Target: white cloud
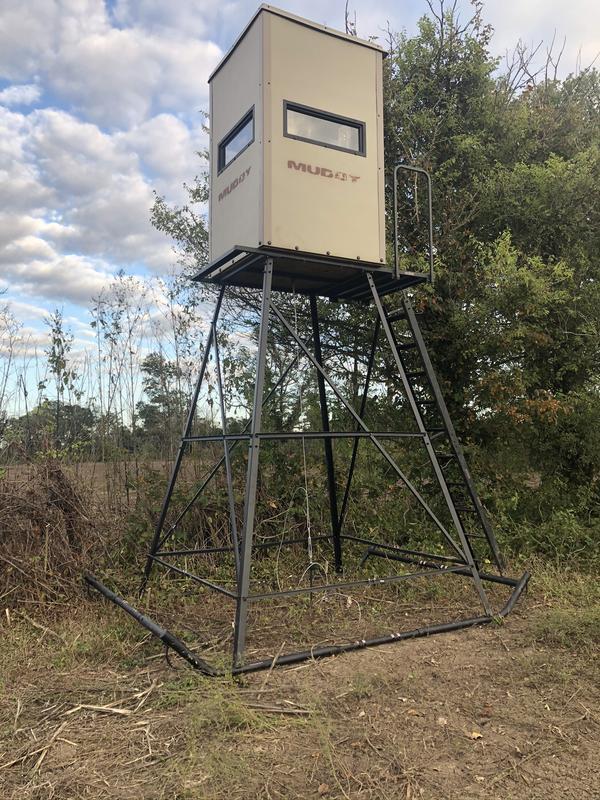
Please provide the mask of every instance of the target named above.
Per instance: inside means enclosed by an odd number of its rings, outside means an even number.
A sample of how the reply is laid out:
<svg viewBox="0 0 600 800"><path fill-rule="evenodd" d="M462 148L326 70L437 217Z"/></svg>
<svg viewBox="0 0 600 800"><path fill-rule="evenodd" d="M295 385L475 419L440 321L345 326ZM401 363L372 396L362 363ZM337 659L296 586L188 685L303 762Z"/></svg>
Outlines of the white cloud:
<svg viewBox="0 0 600 800"><path fill-rule="evenodd" d="M173 259L170 244L162 234L152 228L149 218L153 197L150 187L141 176L129 177L115 176L108 187L91 195L72 212L71 218L79 231L86 232L71 243L85 253L101 252L117 264L125 265L140 262L155 270L165 270Z"/></svg>
<svg viewBox="0 0 600 800"><path fill-rule="evenodd" d="M16 263L26 263L34 259L53 259L55 252L48 242L36 236L31 235L15 239L0 252L0 264L8 265L7 270L12 265Z"/></svg>
<svg viewBox="0 0 600 800"><path fill-rule="evenodd" d="M200 166L195 152L206 143L199 112L207 106L206 77L220 56L220 47L207 40L203 26L192 27L192 19L203 7L194 3L178 7L167 27L165 7L159 4L132 3L120 6L120 27L116 27L104 0L5 0L0 7L0 79L14 81L0 91L0 174L0 254L3 284L30 296L66 299L86 305L116 268L164 272L174 261L171 243L150 226L149 215L154 191L180 202L183 198L182 182L192 179ZM52 98L57 107L22 111L24 104L36 105L42 97Z"/></svg>
<svg viewBox="0 0 600 800"><path fill-rule="evenodd" d="M177 28L177 37L163 30L157 33L142 27L113 28L101 0L33 0L25 4L7 0L0 11L0 76L13 80L36 75L63 106L106 128L126 128L160 111L169 110L191 115L207 106L206 77L221 55L221 49L210 40L203 40L185 28Z"/></svg>
<svg viewBox="0 0 600 800"><path fill-rule="evenodd" d="M48 314L48 310L44 307L12 299L8 305L11 312L20 319L26 325L35 322L44 321Z"/></svg>
<svg viewBox="0 0 600 800"><path fill-rule="evenodd" d="M176 3L167 4L162 0L117 0L114 7L113 15L116 22L123 26L139 27L149 32L180 37L183 31L189 36L200 37L213 36L226 19L235 26L235 22L243 23L256 9L256 4L245 3L232 0L180 0Z"/></svg>
<svg viewBox="0 0 600 800"><path fill-rule="evenodd" d="M139 125L134 126L128 131L119 135L117 139L122 145L137 154L145 171L162 181L172 182L186 175L190 180L199 169L200 163L196 153L208 145L208 137L201 127L202 118L194 129L173 115L163 113L149 119Z"/></svg>
<svg viewBox="0 0 600 800"><path fill-rule="evenodd" d="M17 105L30 105L37 102L40 99L41 93L39 86L32 84L23 84L19 85L12 85L0 91L0 103L6 106Z"/></svg>
<svg viewBox="0 0 600 800"><path fill-rule="evenodd" d="M154 198L150 181L143 173L142 162L146 161L160 174L159 182L163 190L178 189L193 168L193 148L188 128L175 118L164 115L132 130L130 134L107 134L91 123L81 121L63 111L42 108L25 115L9 111L0 116L0 172L10 176L0 188L4 206L13 209L12 213L0 215L0 261L14 268L6 274L27 293L57 297L57 290L53 283L65 290L72 301L85 303L104 283L104 270L83 270L84 279L74 286L57 273L70 266L69 259L79 256L94 263L109 263L127 268L144 264L154 271L164 271L174 259L169 240L150 226L149 213ZM171 137L174 158L161 158L159 140L161 135ZM23 267L30 260L36 280L29 279Z"/></svg>
<svg viewBox="0 0 600 800"><path fill-rule="evenodd" d="M0 357L23 358L30 359L40 355L49 342L48 334L45 331L33 328L28 325L24 325L19 331L18 336L13 340L9 342L0 338ZM15 314L20 314L21 310L16 303L10 305ZM13 369L15 376L22 373L22 368L20 364L18 369L13 363ZM20 391L19 381L15 381L16 387L18 386ZM9 396L5 401L11 399Z"/></svg>
<svg viewBox="0 0 600 800"><path fill-rule="evenodd" d="M172 201L183 202L182 185L203 168L195 152L207 145L200 111L207 109L207 77L223 50L228 47L255 11L257 3L246 0L182 0L169 4L159 0L4 0L0 5L0 120L0 228L0 257L4 270L1 277L32 297L66 298L85 305L118 267L162 273L173 261L170 242L149 225L149 211L155 189ZM497 28L492 49L500 53L519 39L534 41L567 35L564 66L573 68L580 45L584 67L600 49L597 3L590 0L486 0L483 17ZM424 0L396 4L388 0L357 0L349 5L356 13L360 35L380 34L388 19L392 29L413 28L416 18L427 11ZM290 11L342 29L344 8L311 0L286 0ZM55 107L23 109L50 98ZM463 19L470 11L468 0L459 0Z"/></svg>
<svg viewBox="0 0 600 800"><path fill-rule="evenodd" d="M75 206L81 198L109 186L115 175L131 175L137 173L138 161L135 152L120 148L112 136L104 133L95 125L79 120L66 112L49 109L32 112L29 118L30 132L27 147L46 185L53 188L59 199L68 200L69 206Z"/></svg>
<svg viewBox="0 0 600 800"><path fill-rule="evenodd" d="M11 209L12 213L27 212L43 207L51 198L51 191L40 181L36 166L27 159L25 149L30 131L28 119L24 115L9 111L0 106L0 209Z"/></svg>
<svg viewBox="0 0 600 800"><path fill-rule="evenodd" d="M80 113L105 127L124 128L144 120L157 109L178 109L185 113L195 111L207 105L207 92L205 83L198 80L198 75L206 74L221 54L216 45L194 40L180 41L175 47L173 42L133 29L122 30L112 29L105 33L89 36L65 48L57 55L49 81L51 88Z"/></svg>
<svg viewBox="0 0 600 800"><path fill-rule="evenodd" d="M53 60L61 50L85 36L109 30L110 26L103 0L7 0L3 0L0 10L0 75L11 80L27 79L34 74L51 69Z"/></svg>
<svg viewBox="0 0 600 800"><path fill-rule="evenodd" d="M40 258L32 254L17 253L14 261L4 265L3 272L3 279L13 292L42 297L58 301L86 305L106 287L112 276L110 268L100 263L95 263L79 255L69 255L63 256L47 252Z"/></svg>
<svg viewBox="0 0 600 800"><path fill-rule="evenodd" d="M6 248L10 246L15 241L25 236L35 233L39 230L40 221L34 217L23 215L7 213L0 213L0 257Z"/></svg>

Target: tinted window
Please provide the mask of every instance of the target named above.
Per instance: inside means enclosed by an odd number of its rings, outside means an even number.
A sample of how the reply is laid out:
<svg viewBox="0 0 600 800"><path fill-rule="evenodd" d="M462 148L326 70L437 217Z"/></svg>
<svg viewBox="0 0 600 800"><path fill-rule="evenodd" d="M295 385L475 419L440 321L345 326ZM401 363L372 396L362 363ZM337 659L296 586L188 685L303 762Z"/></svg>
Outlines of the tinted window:
<svg viewBox="0 0 600 800"><path fill-rule="evenodd" d="M254 111L252 108L244 117L220 143L218 149L218 168L220 172L231 162L247 147L254 141Z"/></svg>
<svg viewBox="0 0 600 800"><path fill-rule="evenodd" d="M285 108L285 135L294 138L363 155L365 151L365 125L361 122L338 116L326 112L286 103Z"/></svg>

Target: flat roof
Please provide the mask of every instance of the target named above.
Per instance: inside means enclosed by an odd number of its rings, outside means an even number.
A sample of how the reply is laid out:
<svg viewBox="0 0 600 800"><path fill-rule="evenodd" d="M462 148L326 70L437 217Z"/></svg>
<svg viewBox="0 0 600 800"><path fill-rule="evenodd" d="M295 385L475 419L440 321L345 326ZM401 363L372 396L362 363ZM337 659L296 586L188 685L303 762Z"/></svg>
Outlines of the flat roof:
<svg viewBox="0 0 600 800"><path fill-rule="evenodd" d="M374 43L320 24L267 4L262 4L236 39L230 48L210 75L208 79L209 83L228 60L247 32L261 13L266 12L285 18L300 25L311 28L335 37L343 39L355 44L367 47L386 54L385 49Z"/></svg>

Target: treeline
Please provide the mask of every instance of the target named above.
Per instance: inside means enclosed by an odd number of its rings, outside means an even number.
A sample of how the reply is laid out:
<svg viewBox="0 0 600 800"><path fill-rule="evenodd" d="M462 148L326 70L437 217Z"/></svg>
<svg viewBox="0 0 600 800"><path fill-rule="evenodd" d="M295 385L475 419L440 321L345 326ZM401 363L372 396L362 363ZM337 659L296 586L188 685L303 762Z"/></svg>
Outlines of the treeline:
<svg viewBox="0 0 600 800"><path fill-rule="evenodd" d="M501 525L512 530L514 543L594 556L600 552L600 206L597 188L600 175L600 76L595 68L582 69L563 80L558 79L559 56L551 50L535 69L536 54L519 45L504 65L490 54L490 29L484 23L479 3L474 17L465 28L450 13L421 20L419 36L393 38L386 79L386 152L389 166L398 161L418 163L434 174L437 254L435 288L420 297L424 328L454 417L465 440L472 443L487 476Z"/></svg>
<svg viewBox="0 0 600 800"><path fill-rule="evenodd" d="M46 455L68 461L106 461L142 457L169 459L177 446L204 335L202 317L198 307L203 294L183 279L147 280L119 273L90 307L89 336L77 338L59 309L45 318L48 344L36 344L12 315L9 303L0 308L0 458L3 464L17 463Z"/></svg>

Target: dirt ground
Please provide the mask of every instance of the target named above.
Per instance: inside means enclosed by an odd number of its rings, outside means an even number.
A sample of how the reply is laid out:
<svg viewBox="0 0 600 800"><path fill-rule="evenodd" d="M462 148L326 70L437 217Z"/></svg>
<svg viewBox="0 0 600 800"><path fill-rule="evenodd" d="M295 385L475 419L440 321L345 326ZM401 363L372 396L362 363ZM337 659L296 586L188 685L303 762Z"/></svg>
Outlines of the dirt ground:
<svg viewBox="0 0 600 800"><path fill-rule="evenodd" d="M534 580L530 592L505 623L386 646L244 677L240 680L202 678L177 659L166 662L158 645L117 610L100 600L83 599L77 609L55 607L49 611L33 604L24 611L3 612L0 670L0 797L6 800L98 798L191 800L303 798L390 798L434 800L458 798L516 798L534 800L583 800L600 797L600 687L598 594L590 580L582 582L575 609L573 597L561 596L560 581L555 579L555 595Z"/></svg>

